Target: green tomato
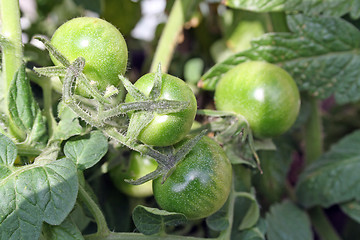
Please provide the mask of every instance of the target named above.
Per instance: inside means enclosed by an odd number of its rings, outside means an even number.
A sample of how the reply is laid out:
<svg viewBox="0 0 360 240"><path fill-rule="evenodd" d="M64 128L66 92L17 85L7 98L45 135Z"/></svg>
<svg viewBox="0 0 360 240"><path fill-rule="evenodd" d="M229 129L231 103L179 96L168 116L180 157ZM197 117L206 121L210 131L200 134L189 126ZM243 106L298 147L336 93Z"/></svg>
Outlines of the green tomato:
<svg viewBox="0 0 360 240"><path fill-rule="evenodd" d="M58 50L71 62L80 56L85 59L84 73L91 82L102 92L110 85L114 85L115 87L119 87L122 94L123 90L118 74L124 74L126 70L128 57L128 52L126 43L121 33L112 25L106 21L98 18L86 17L79 17L66 22L57 29L51 39L51 44ZM88 94L82 85L76 87L77 94L88 97ZM51 58L55 65L60 65L60 64L51 54Z"/></svg>
<svg viewBox="0 0 360 240"><path fill-rule="evenodd" d="M134 151L131 152L129 161L127 165L123 164L116 167L110 171L110 177L112 178L113 182L118 189L129 196L136 197L148 197L153 195L152 186L152 181L149 181L143 184L139 185L133 185L128 183L123 180L128 179L137 179L157 169L157 163L154 159L150 157L145 155L141 155L140 153Z"/></svg>
<svg viewBox="0 0 360 240"><path fill-rule="evenodd" d="M178 78L167 74L162 74L162 84L161 88L160 99L183 101L190 102L187 108L176 113L164 114L155 114L154 118L140 133L137 139L148 145L159 146L168 146L176 143L183 139L190 130L196 114L197 106L196 98L190 88L185 82ZM141 91L148 96L152 88L155 75L154 73L149 73L138 79L134 85ZM128 93L125 100L127 102L133 102L134 98Z"/></svg>
<svg viewBox="0 0 360 240"><path fill-rule="evenodd" d="M215 91L215 105L218 110L234 112L243 116L247 121L254 135L260 138L264 138L277 136L287 131L292 125L298 116L300 105L300 98L298 88L292 77L283 69L275 65L265 62L253 61L240 64L232 69L224 75L217 85Z"/></svg>
<svg viewBox="0 0 360 240"><path fill-rule="evenodd" d="M166 180L162 185L162 177L153 180L153 186L154 196L159 206L168 211L182 213L189 219L195 219L204 218L214 213L220 209L226 201L230 192L232 179L232 169L231 164L222 148L213 140L208 137L203 137L177 166L173 173Z"/></svg>

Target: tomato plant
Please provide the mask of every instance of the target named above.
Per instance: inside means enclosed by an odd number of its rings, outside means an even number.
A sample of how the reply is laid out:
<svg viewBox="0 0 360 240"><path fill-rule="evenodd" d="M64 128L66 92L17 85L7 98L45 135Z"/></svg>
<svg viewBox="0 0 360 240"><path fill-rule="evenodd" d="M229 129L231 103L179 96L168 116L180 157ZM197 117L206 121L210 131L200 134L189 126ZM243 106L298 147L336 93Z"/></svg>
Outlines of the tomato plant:
<svg viewBox="0 0 360 240"><path fill-rule="evenodd" d="M1 49L0 94L0 239L25 239L160 240L164 239L189 240L211 239L216 240L352 240L360 237L359 165L360 123L360 54L360 9L359 0L306 1L294 0L210 0L121 0L30 0L24 1L0 0L0 45Z"/></svg>
<svg viewBox="0 0 360 240"><path fill-rule="evenodd" d="M184 159L177 165L175 170L163 184L161 177L153 181L153 189L155 198L160 207L168 211L182 213L190 219L197 219L206 217L212 214L221 208L227 199L231 188L232 172L231 164L222 148L214 141L207 137L202 138Z"/></svg>
<svg viewBox="0 0 360 240"><path fill-rule="evenodd" d="M148 197L153 195L152 186L152 182L150 181L145 183L141 185L132 185L126 182L125 183L125 179L137 179L155 170L157 166L157 164L155 160L147 156L141 156L140 153L134 151L130 153L129 163L123 163L110 171L110 175L116 187L122 192L130 196L135 197Z"/></svg>
<svg viewBox="0 0 360 240"><path fill-rule="evenodd" d="M126 42L120 32L112 25L104 20L98 18L84 17L79 17L66 22L57 29L51 39L51 43L71 62L80 57L84 57L86 62L84 70L84 73L95 86L101 91L105 91L108 86L112 85L118 88L120 81L117 75L125 73L127 67L128 53ZM84 87L78 87L77 90L81 95L88 96ZM52 56L51 56L54 63L58 65L61 64Z"/></svg>
<svg viewBox="0 0 360 240"><path fill-rule="evenodd" d="M286 71L275 65L263 62L253 61L249 61L241 64L235 67L223 76L216 87L215 94L215 102L217 110L232 111L242 115L248 122L255 136L262 137L272 137L280 135L289 129L295 121L298 115L300 107L300 98L298 89L295 82L292 78Z"/></svg>
<svg viewBox="0 0 360 240"><path fill-rule="evenodd" d="M156 146L167 146L172 145L180 141L190 130L195 117L197 107L196 98L191 90L184 81L168 74L163 74L162 77L161 93L159 98L162 99L182 101L188 102L188 106L183 110L175 113L163 114L157 114L154 118L140 133L138 137L139 140L146 144ZM135 86L146 95L148 96L153 86L155 74L151 73L143 76L135 82ZM128 94L125 100L126 102L130 102L134 101L134 98Z"/></svg>

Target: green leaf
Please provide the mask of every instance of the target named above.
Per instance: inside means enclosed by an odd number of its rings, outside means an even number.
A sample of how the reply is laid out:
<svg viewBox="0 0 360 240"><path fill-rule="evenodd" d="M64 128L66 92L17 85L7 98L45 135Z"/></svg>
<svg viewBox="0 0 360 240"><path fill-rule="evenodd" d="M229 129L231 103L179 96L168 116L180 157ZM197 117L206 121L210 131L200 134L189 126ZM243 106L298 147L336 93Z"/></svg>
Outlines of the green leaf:
<svg viewBox="0 0 360 240"><path fill-rule="evenodd" d="M69 159L65 158L50 163L41 165L33 164L16 168L0 165L0 239L38 239L40 235L42 224L44 222L54 225L60 224L66 217L74 206L76 200L78 188L78 183L76 165Z"/></svg>
<svg viewBox="0 0 360 240"><path fill-rule="evenodd" d="M50 240L83 240L84 238L81 233L79 229L77 227L69 218L66 218L61 224L56 226L50 225L45 223L43 227L43 235L45 239Z"/></svg>
<svg viewBox="0 0 360 240"><path fill-rule="evenodd" d="M308 15L317 15L322 14L328 16L332 16L339 17L349 13L353 19L359 18L360 14L360 0L334 0L330 1L316 0L309 1L297 0L285 1L287 0L225 0L225 5L232 8L241 9L258 12L294 11L300 11Z"/></svg>
<svg viewBox="0 0 360 240"><path fill-rule="evenodd" d="M16 126L22 133L20 134L26 136L26 142L30 145L36 145L40 144L45 145L47 138L47 130L44 118L38 105L33 96L31 88L30 83L26 75L25 69L25 65L22 65L16 73L11 83L9 91L9 96L8 105L10 117L13 122ZM23 141L24 139L18 139Z"/></svg>
<svg viewBox="0 0 360 240"><path fill-rule="evenodd" d="M253 227L249 229L244 230L240 232L236 232L234 236L234 234L232 235L232 239L251 240L265 240L266 227L266 223L264 219L259 219L258 223Z"/></svg>
<svg viewBox="0 0 360 240"><path fill-rule="evenodd" d="M71 137L77 135L81 134L85 131L84 130L80 124L78 117L73 111L62 102L61 101L58 108L60 120L53 133L52 140L66 140Z"/></svg>
<svg viewBox="0 0 360 240"><path fill-rule="evenodd" d="M296 195L299 202L306 207L311 207L317 205L328 207L335 204L355 199L360 201L360 187L358 183L360 182L360 176L358 172L360 168L360 152L359 148L360 140L360 131L357 131L345 137L332 147L331 149L312 164L306 168L304 172L300 175L298 183L296 187Z"/></svg>
<svg viewBox="0 0 360 240"><path fill-rule="evenodd" d="M229 201L227 201L222 207L222 208L206 219L207 226L211 229L215 231L222 231L228 228L229 226L228 212L229 206Z"/></svg>
<svg viewBox="0 0 360 240"><path fill-rule="evenodd" d="M360 98L359 80L360 68L360 55L358 50L360 42L360 33L354 26L342 19L329 17L310 17L302 15L290 15L287 19L291 33L272 33L266 34L252 42L252 48L247 51L241 52L214 66L207 72L203 75L202 80L199 84L205 89L210 90L214 90L217 83L226 72L235 66L243 62L251 60L262 60L277 64L289 72L294 78L301 90L307 91L314 96L324 99L334 94L337 102L341 104L358 101Z"/></svg>
<svg viewBox="0 0 360 240"><path fill-rule="evenodd" d="M236 211L237 217L238 219L240 215L242 216L240 224L238 225L238 229L239 231L253 227L257 222L258 221L260 216L260 212L259 207L254 195L250 193L244 192L238 192L240 193L236 193L237 200L236 201ZM245 202L247 203L240 206L239 202Z"/></svg>
<svg viewBox="0 0 360 240"><path fill-rule="evenodd" d="M360 204L359 200L355 201L351 201L340 205L342 211L348 216L354 220L358 223L360 224Z"/></svg>
<svg viewBox="0 0 360 240"><path fill-rule="evenodd" d="M254 185L257 190L258 199L262 199L262 205L269 205L275 202L279 202L283 196L286 189L286 184L288 171L290 167L292 160L291 153L292 155L292 149L288 142L288 139L283 138L281 139L276 139L276 151L259 151L258 154L261 161L261 167L263 171L263 174L257 173L253 178Z"/></svg>
<svg viewBox="0 0 360 240"><path fill-rule="evenodd" d="M17 150L16 146L12 141L11 139L10 139L6 136L0 133L0 165L7 165L12 166L14 163L17 156Z"/></svg>
<svg viewBox="0 0 360 240"><path fill-rule="evenodd" d="M349 13L352 18L356 19L360 17L360 0L333 0L329 1L317 0L310 1L296 0L292 0L290 1L285 1L285 9L289 11L301 11L308 15L316 15L323 14L323 15L339 17Z"/></svg>
<svg viewBox="0 0 360 240"><path fill-rule="evenodd" d="M165 233L165 226L175 226L186 223L187 221L186 217L182 214L168 212L164 210L160 210L156 208L151 208L139 205L134 209L132 216L134 223L137 229L142 233L146 235L151 235L159 233Z"/></svg>
<svg viewBox="0 0 360 240"><path fill-rule="evenodd" d="M311 228L311 224L308 215L302 210L292 203L290 202L285 202L278 204L274 205L270 208L270 212L266 214L266 221L268 226L267 231L267 240L312 240L313 238Z"/></svg>
<svg viewBox="0 0 360 240"><path fill-rule="evenodd" d="M284 11L285 0L225 0L225 5L232 8L241 9L258 12L280 11Z"/></svg>
<svg viewBox="0 0 360 240"><path fill-rule="evenodd" d="M103 135L101 131L92 131L91 133L83 136L79 136L67 141L64 147L64 152L67 157L75 162L79 170L84 170L91 167L101 160L106 153L108 149L108 143L107 138Z"/></svg>

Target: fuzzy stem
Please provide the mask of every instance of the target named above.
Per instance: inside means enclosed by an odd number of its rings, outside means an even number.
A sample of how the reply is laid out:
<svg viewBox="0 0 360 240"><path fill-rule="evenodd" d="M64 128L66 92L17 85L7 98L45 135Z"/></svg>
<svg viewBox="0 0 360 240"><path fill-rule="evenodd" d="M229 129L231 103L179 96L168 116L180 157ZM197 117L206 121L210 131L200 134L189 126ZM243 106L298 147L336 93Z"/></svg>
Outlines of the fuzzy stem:
<svg viewBox="0 0 360 240"><path fill-rule="evenodd" d="M86 205L94 217L97 224L97 233L93 235L94 239L109 239L106 237L110 235L110 230L108 229L106 221L104 216L102 212L98 206L95 202L89 195L83 187L84 186L79 185L79 197Z"/></svg>
<svg viewBox="0 0 360 240"><path fill-rule="evenodd" d="M22 45L20 19L19 1L15 0L0 0L0 5L2 28L2 35L6 38L9 43L3 46L2 51L2 57L3 85L3 96L6 102L7 107L7 96L9 87L14 75L21 65L22 63L23 52Z"/></svg>
<svg viewBox="0 0 360 240"><path fill-rule="evenodd" d="M173 6L169 16L168 20L160 38L153 60L151 65L150 72L156 72L156 71L160 62L163 73L164 72L167 72L173 55L174 50L178 42L179 35L180 35L183 29L183 25L185 24L187 14L191 5L198 1L188 0L176 0Z"/></svg>

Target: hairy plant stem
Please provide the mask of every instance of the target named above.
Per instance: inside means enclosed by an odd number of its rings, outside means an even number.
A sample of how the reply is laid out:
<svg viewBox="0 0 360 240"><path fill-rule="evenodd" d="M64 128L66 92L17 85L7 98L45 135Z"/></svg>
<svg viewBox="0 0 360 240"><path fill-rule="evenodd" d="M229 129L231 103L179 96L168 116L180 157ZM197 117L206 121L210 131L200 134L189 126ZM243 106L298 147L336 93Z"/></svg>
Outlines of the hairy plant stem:
<svg viewBox="0 0 360 240"><path fill-rule="evenodd" d="M163 72L167 72L173 55L174 50L177 45L179 38L186 20L186 16L187 16L191 7L196 5L198 1L190 0L176 0L171 10L168 20L162 33L159 42L151 65L150 72L156 72L156 71L160 62L161 68Z"/></svg>
<svg viewBox="0 0 360 240"><path fill-rule="evenodd" d="M99 207L91 197L86 191L80 183L79 186L79 197L86 205L94 217L97 224L97 233L92 235L92 236L96 237L93 239L109 239L107 238L111 233L107 226L107 224L104 216L102 212Z"/></svg>
<svg viewBox="0 0 360 240"><path fill-rule="evenodd" d="M5 44L2 48L2 66L3 96L7 107L7 100L8 90L11 82L16 72L22 64L23 51L22 46L20 19L19 0L0 0L1 21L2 25L2 36L5 37L9 44Z"/></svg>
<svg viewBox="0 0 360 240"><path fill-rule="evenodd" d="M304 135L305 142L305 146L306 166L308 166L319 158L323 152L322 124L319 106L318 100L313 97L308 97L311 104L311 111L310 116L305 126L305 137ZM341 238L330 223L321 207L314 207L308 211L313 225L315 230L322 240L340 240Z"/></svg>

